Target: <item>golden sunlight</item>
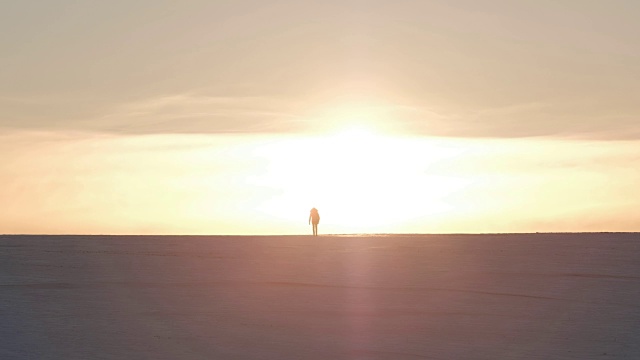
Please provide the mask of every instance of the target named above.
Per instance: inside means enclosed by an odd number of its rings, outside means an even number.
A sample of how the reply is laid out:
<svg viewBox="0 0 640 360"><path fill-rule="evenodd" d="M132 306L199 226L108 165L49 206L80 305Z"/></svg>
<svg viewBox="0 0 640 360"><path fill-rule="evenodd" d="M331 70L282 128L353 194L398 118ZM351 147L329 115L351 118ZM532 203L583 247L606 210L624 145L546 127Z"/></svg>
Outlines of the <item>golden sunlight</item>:
<svg viewBox="0 0 640 360"><path fill-rule="evenodd" d="M625 165L639 147L635 141L606 144L588 141L561 141L550 139L508 140L493 139L481 140L396 136L370 127L358 126L328 134L312 136L238 136L179 135L131 136L24 134L2 137L1 148L5 153L36 154L33 161L23 162L18 155L0 175L3 184L0 194L8 205L2 214L9 232L64 233L68 227L84 233L251 234L306 234L309 209L316 206L322 215L320 234L371 232L456 232L563 231L584 228L593 231L604 231L618 217L617 230L634 230L637 222L633 216L637 201L630 195L640 179L638 168ZM599 174L606 170L609 175L605 178Z"/></svg>
<svg viewBox="0 0 640 360"><path fill-rule="evenodd" d="M383 135L368 127L358 126L325 136L289 138L260 146L255 150L257 156L265 156L269 165L263 173L253 178L254 184L274 189L273 196L262 206L262 210L284 220L294 221L306 214L312 206L321 210L323 224L338 232L388 232L419 215L429 215L437 217L451 210L445 198L465 186L466 180L431 174L428 167L456 155L457 149L423 139Z"/></svg>

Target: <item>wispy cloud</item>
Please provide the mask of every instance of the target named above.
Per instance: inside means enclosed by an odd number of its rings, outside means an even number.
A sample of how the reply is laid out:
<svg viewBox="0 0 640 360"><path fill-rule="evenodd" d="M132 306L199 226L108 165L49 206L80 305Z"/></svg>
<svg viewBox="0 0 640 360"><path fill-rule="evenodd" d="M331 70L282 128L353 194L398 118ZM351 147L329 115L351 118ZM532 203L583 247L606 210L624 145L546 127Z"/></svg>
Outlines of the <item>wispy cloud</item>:
<svg viewBox="0 0 640 360"><path fill-rule="evenodd" d="M289 104L282 100L265 97L232 97L210 96L194 94L180 94L176 95L155 97L117 105L108 113L93 120L93 126L96 130L123 133L222 133L285 131L288 127L279 125L290 123L295 119L295 114L289 111Z"/></svg>
<svg viewBox="0 0 640 360"><path fill-rule="evenodd" d="M201 133L236 133L285 132L301 130L301 123L292 109L292 102L270 97L243 96L231 97L185 93L166 96L154 96L142 99L110 103L87 99L35 97L0 97L0 128L15 129L82 131L127 134Z"/></svg>
<svg viewBox="0 0 640 360"><path fill-rule="evenodd" d="M640 113L636 114L632 111L617 116L613 116L607 113L590 113L582 109L575 109L578 105L572 106L541 102L530 102L497 107L491 107L467 110L463 112L451 113L430 110L426 113L417 111L417 117L412 122L414 128L417 132L440 136L480 138L506 138L551 137L602 140L631 140L640 139Z"/></svg>
<svg viewBox="0 0 640 360"><path fill-rule="evenodd" d="M263 96L215 96L192 92L171 95L158 95L134 100L100 101L96 99L66 96L0 96L0 129L25 129L49 131L73 131L124 134L214 134L237 133L280 133L303 132L319 128L325 123L338 128L343 121L355 118L370 118L382 125L419 135L432 136L480 138L501 138L552 137L609 140L627 140L640 139L640 114L629 108L614 112L592 112L582 104L557 103L537 101L510 104L496 107L467 108L458 112L419 103L389 103L372 99L355 106L332 103L312 103L302 98Z"/></svg>

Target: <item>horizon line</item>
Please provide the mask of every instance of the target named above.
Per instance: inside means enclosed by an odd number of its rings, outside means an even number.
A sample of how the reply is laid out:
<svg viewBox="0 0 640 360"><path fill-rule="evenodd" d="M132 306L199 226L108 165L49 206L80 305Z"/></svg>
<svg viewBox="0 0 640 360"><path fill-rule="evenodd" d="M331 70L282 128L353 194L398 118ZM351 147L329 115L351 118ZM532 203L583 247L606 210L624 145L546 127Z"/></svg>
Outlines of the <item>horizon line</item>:
<svg viewBox="0 0 640 360"><path fill-rule="evenodd" d="M318 236L334 237L363 236L421 236L466 235L533 235L556 234L640 234L640 231L546 231L538 232L467 232L445 233L349 233L319 234ZM87 234L75 233L62 234L16 233L14 234L0 234L0 237L7 236L75 236L99 236L122 237L174 237L178 236L183 237L299 237L304 236L315 237L310 234Z"/></svg>

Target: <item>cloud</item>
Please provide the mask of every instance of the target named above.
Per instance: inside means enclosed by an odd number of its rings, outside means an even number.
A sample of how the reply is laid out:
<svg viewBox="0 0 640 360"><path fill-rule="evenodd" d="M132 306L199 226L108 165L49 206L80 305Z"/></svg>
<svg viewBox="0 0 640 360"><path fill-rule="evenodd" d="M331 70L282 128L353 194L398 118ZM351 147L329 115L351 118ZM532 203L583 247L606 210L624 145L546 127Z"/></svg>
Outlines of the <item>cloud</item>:
<svg viewBox="0 0 640 360"><path fill-rule="evenodd" d="M480 138L506 138L551 137L608 140L629 140L640 139L640 112L632 107L623 107L615 111L597 110L582 103L555 103L538 101L508 104L503 106L467 108L452 112L453 106L444 107L428 106L418 101L402 103L390 103L375 99L365 99L351 106L348 99L311 101L304 98L257 96L212 96L192 92L143 98L135 100L101 101L91 98L63 96L0 97L0 128L52 131L72 131L120 134L177 134L276 133L290 133L311 131L325 127L335 128L352 119L373 119L384 128L393 128L413 134L429 136Z"/></svg>
<svg viewBox="0 0 640 360"><path fill-rule="evenodd" d="M191 94L180 94L168 96L155 97L134 102L130 102L115 106L110 112L93 120L91 125L95 130L122 133L130 133L134 134L147 133L256 133L265 132L295 130L297 121L294 113L290 112L288 103L278 99L263 97L230 97L210 96Z"/></svg>
<svg viewBox="0 0 640 360"><path fill-rule="evenodd" d="M48 98L44 97L0 97L0 128L45 131L57 130L125 134L228 133L242 133L285 132L301 130L301 123L294 113L290 111L292 102L274 98L249 96L230 97L201 95L186 93L166 96L154 96L134 101L107 102L90 99L67 97Z"/></svg>
<svg viewBox="0 0 640 360"><path fill-rule="evenodd" d="M589 112L576 106L560 105L551 103L531 102L498 107L474 109L456 113L449 113L429 110L427 114L420 112L416 113L418 117L413 119L412 126L415 132L437 136L465 137L476 138L515 138L538 137L551 137L602 140L631 140L640 139L640 112L636 114L632 111L626 114L613 115L602 112Z"/></svg>

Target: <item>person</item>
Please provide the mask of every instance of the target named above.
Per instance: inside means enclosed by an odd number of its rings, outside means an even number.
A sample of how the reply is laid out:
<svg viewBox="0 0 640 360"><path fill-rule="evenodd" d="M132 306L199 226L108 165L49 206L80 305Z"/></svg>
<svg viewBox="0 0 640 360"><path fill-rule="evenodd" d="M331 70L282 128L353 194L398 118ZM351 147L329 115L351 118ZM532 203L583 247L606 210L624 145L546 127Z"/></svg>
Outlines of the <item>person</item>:
<svg viewBox="0 0 640 360"><path fill-rule="evenodd" d="M320 216L318 211L316 208L312 208L310 212L309 219L309 224L313 224L313 235L316 236L318 235L318 225L320 220Z"/></svg>

